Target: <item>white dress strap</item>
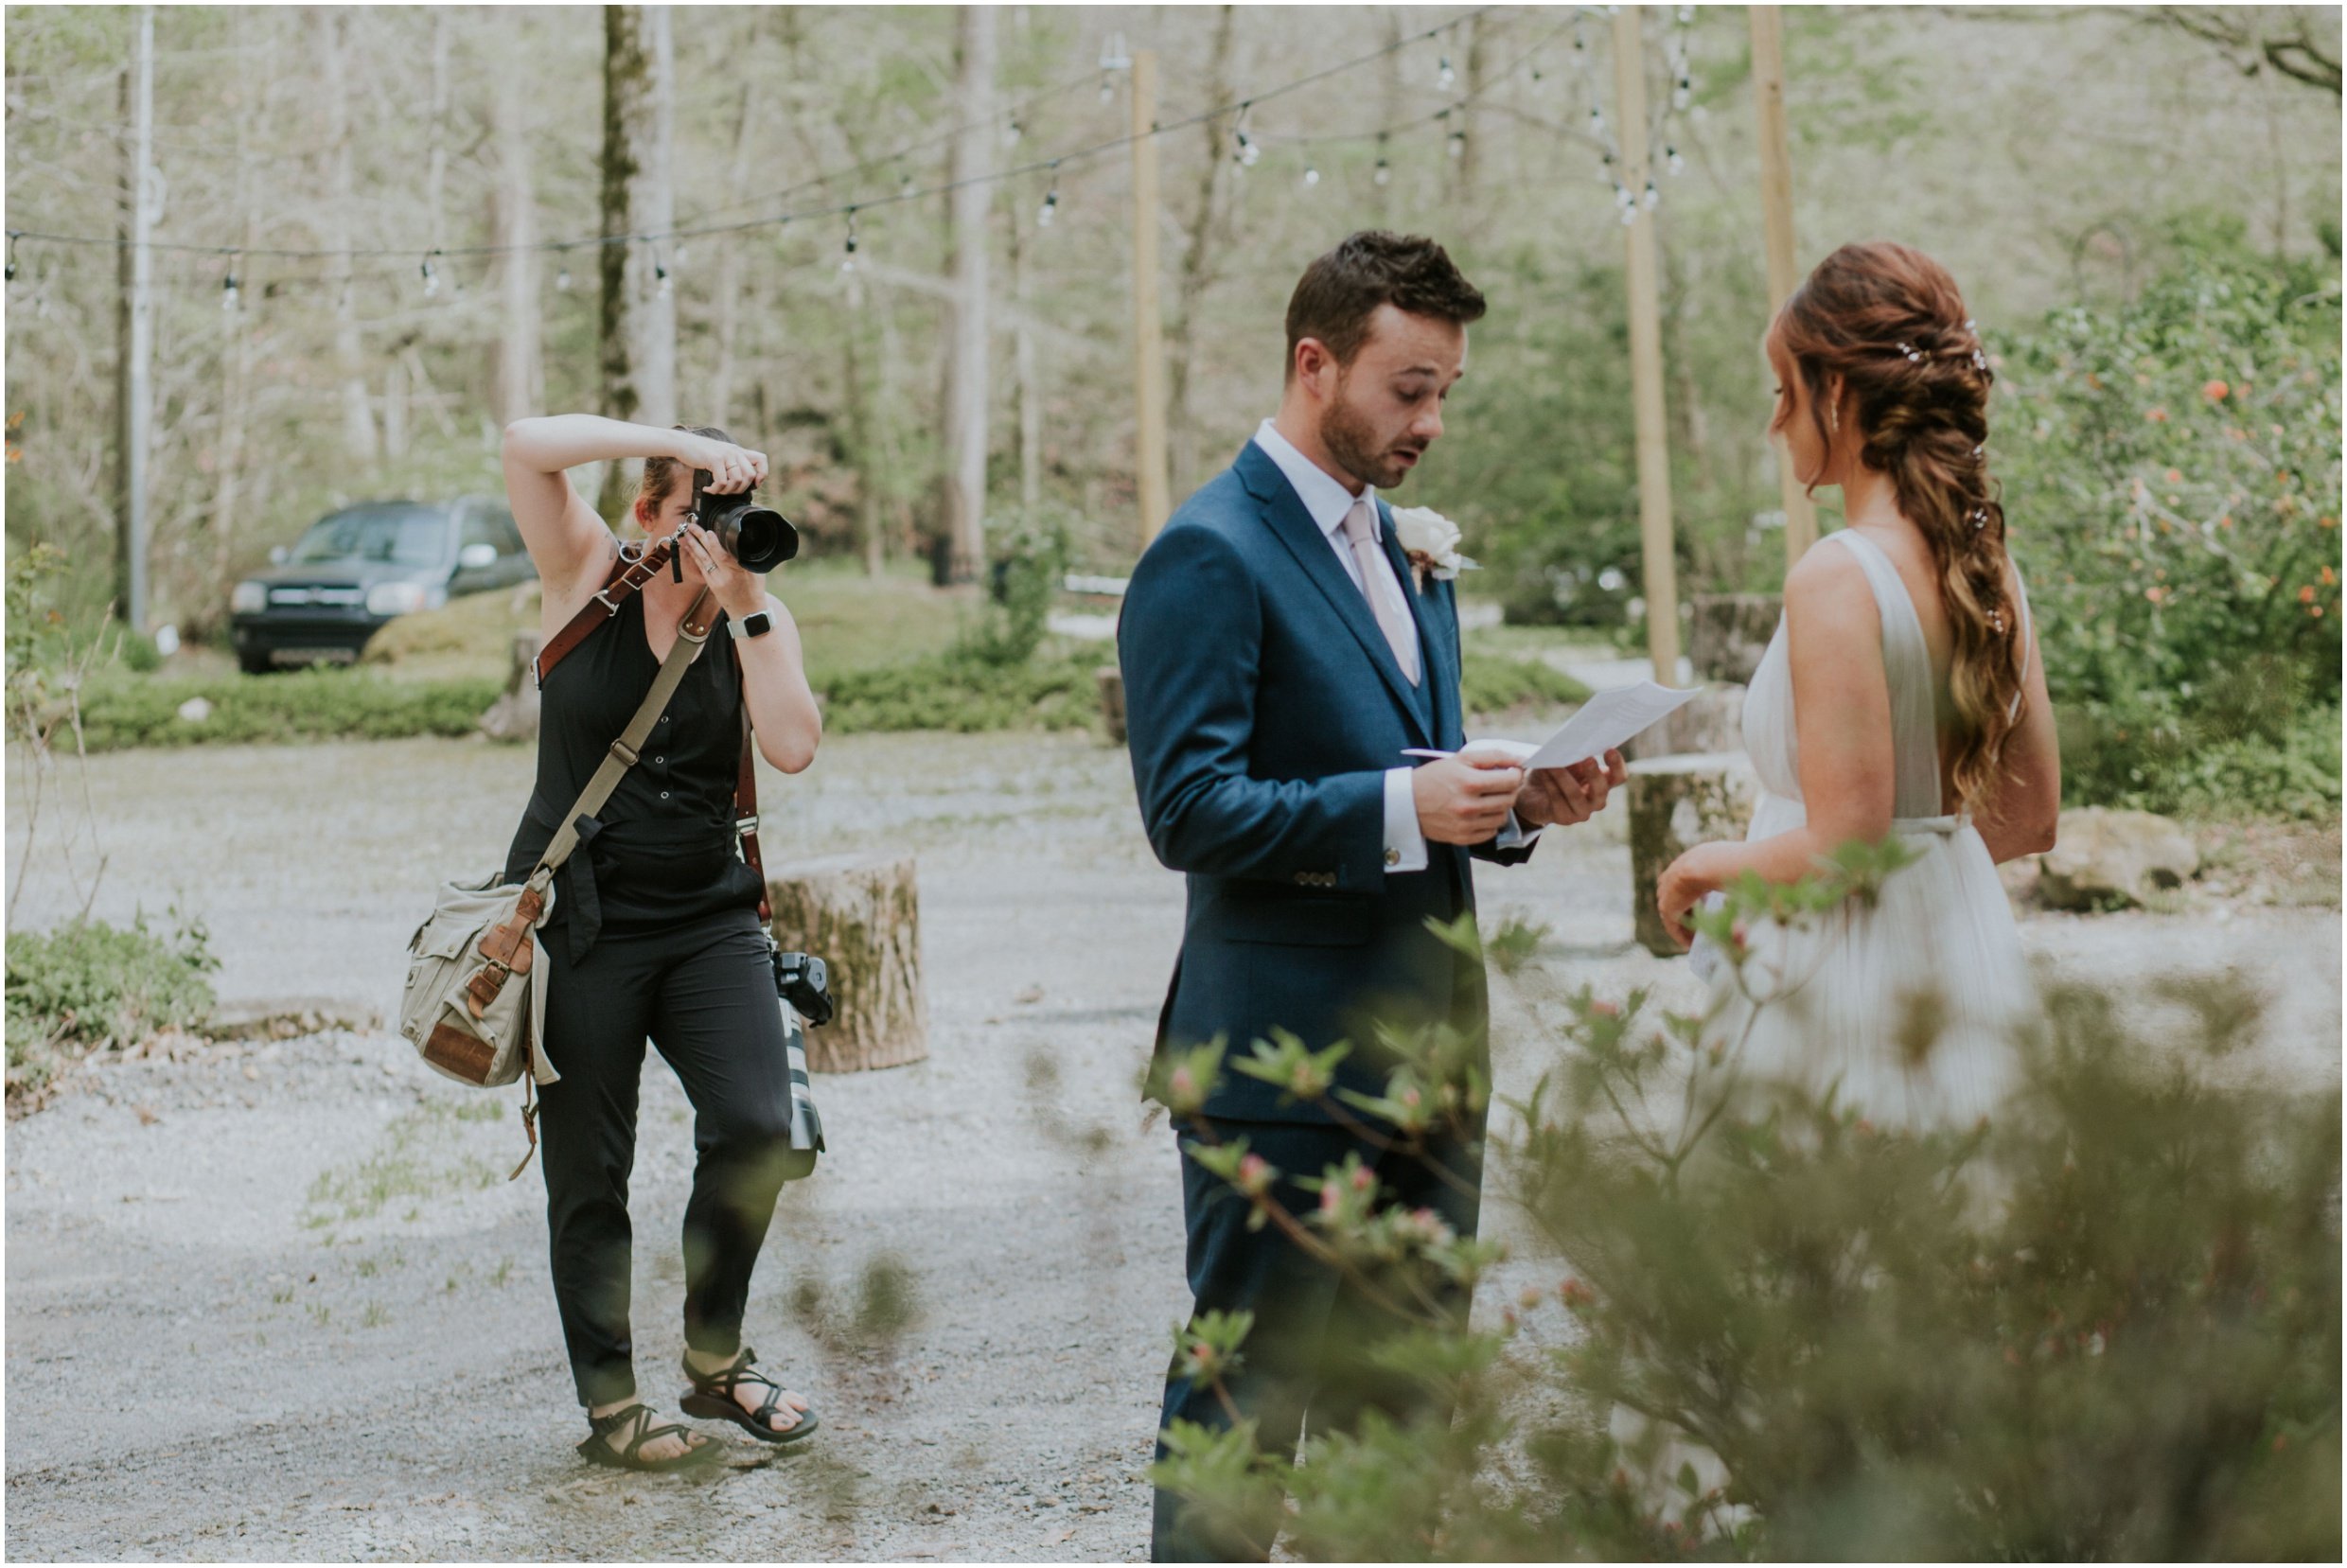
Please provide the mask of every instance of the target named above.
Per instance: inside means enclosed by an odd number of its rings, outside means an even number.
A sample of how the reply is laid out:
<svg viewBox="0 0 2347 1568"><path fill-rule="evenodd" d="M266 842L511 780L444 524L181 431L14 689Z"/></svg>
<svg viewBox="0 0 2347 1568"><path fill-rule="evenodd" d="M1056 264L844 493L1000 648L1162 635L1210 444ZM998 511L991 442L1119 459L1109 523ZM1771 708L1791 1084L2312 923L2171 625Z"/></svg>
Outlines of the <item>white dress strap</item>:
<svg viewBox="0 0 2347 1568"><path fill-rule="evenodd" d="M1875 598L1880 622L1882 655L1891 701L1895 769L1894 817L1906 819L1940 816L1941 789L1935 707L1930 658L1917 612L1898 571L1879 546L1856 530L1845 528L1826 537L1841 541L1861 565Z"/></svg>

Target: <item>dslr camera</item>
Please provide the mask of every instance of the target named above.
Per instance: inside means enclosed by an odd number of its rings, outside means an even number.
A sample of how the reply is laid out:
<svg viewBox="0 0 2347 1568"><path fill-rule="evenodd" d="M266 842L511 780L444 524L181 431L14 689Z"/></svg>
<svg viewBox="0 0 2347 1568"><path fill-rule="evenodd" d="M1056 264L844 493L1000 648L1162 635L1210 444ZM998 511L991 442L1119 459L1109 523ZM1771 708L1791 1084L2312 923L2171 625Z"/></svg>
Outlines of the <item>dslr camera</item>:
<svg viewBox="0 0 2347 1568"><path fill-rule="evenodd" d="M803 1017L809 1027L821 1027L834 1017L835 1004L829 989L827 968L823 960L811 954L774 949L770 952L779 996Z"/></svg>
<svg viewBox="0 0 2347 1568"><path fill-rule="evenodd" d="M716 537L720 545L746 570L762 574L797 556L800 542L798 531L780 512L754 502L754 488L732 494L709 494L704 487L715 479L710 470L695 469L692 519Z"/></svg>

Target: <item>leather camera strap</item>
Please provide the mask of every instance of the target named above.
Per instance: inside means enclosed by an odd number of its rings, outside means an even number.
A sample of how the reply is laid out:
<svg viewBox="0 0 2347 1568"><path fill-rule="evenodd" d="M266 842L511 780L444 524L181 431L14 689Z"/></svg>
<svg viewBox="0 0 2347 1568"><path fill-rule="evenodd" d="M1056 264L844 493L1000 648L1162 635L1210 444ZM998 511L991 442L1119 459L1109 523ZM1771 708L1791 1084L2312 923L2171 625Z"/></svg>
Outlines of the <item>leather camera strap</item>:
<svg viewBox="0 0 2347 1568"><path fill-rule="evenodd" d="M672 539L663 538L648 544L640 555L631 555L624 545L603 586L560 631L546 643L534 662L535 678L540 688L555 666L606 621L617 615L625 599L667 567L675 547Z"/></svg>
<svg viewBox="0 0 2347 1568"><path fill-rule="evenodd" d="M745 685L741 691L742 736L735 796L735 829L745 861L759 877L761 890L758 910L761 925L770 925L772 917L757 835L758 816L753 735Z"/></svg>

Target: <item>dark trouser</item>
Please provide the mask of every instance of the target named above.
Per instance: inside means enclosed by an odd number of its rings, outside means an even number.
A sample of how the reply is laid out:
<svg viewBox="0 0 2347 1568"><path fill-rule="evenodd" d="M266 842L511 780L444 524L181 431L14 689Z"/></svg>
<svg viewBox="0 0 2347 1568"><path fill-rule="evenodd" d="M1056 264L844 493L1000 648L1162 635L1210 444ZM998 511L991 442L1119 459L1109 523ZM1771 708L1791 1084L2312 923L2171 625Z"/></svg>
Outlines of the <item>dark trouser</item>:
<svg viewBox="0 0 2347 1568"><path fill-rule="evenodd" d="M729 1355L737 1349L750 1277L778 1196L788 1149L792 1105L784 1031L767 942L753 911L736 908L650 934L603 931L581 962L567 960L567 933L554 929L539 945L549 967L545 1047L561 1080L542 1089L540 1119L554 1284L578 1397L587 1406L631 1399L635 1392L630 1334L631 1230L627 1206L644 1048L647 1035L678 1075L696 1112L697 1168L682 1229L685 1340L696 1350Z"/></svg>
<svg viewBox="0 0 2347 1568"><path fill-rule="evenodd" d="M1402 1419L1428 1409L1423 1385L1372 1366L1368 1355L1378 1342L1409 1323L1380 1306L1349 1276L1310 1257L1273 1225L1248 1231L1249 1203L1185 1154L1182 1159L1190 1280L1197 1313L1251 1311L1255 1320L1242 1349L1243 1365L1222 1383L1241 1417L1256 1418L1262 1451L1291 1461L1308 1418L1314 1432L1348 1431L1371 1408ZM1216 1141L1239 1139L1288 1176L1314 1176L1356 1152L1378 1178L1384 1201L1404 1208L1431 1207L1462 1235L1474 1235L1479 1215L1480 1148L1446 1143L1429 1153L1469 1190L1443 1179L1420 1156L1385 1150L1332 1125L1218 1121L1210 1125ZM1262 1560L1279 1525L1278 1517L1244 1522L1205 1518L1186 1499L1161 1489L1156 1493L1152 1559L1157 1561ZM1170 1373L1160 1428L1178 1418L1218 1429L1230 1418L1212 1386ZM1283 1178L1274 1189L1281 1206L1307 1224L1318 1195ZM1469 1305L1465 1292L1443 1286L1437 1297L1462 1324ZM1387 1297L1414 1300L1405 1285L1390 1280Z"/></svg>

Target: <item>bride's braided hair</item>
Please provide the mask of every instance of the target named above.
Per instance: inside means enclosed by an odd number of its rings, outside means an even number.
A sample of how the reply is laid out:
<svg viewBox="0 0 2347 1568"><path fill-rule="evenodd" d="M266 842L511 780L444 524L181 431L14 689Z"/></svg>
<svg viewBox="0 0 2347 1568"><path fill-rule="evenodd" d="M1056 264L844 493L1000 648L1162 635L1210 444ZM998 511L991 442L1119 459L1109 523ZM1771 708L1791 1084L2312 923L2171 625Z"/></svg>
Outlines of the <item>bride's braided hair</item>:
<svg viewBox="0 0 2347 1568"><path fill-rule="evenodd" d="M1985 464L1986 407L1994 377L1953 279L1936 261L1905 244L1877 241L1844 246L1824 260L1786 302L1774 326L1779 343L1801 377L1821 444L1831 449L1833 435L1826 423L1829 379L1838 373L1855 400L1861 462L1893 480L1901 514L1923 534L1940 575L1940 593L1954 637L1950 686L1957 736L1952 778L1961 805L1971 810L1992 788L2005 741L2015 726L2026 657L2007 564L2004 514Z"/></svg>

